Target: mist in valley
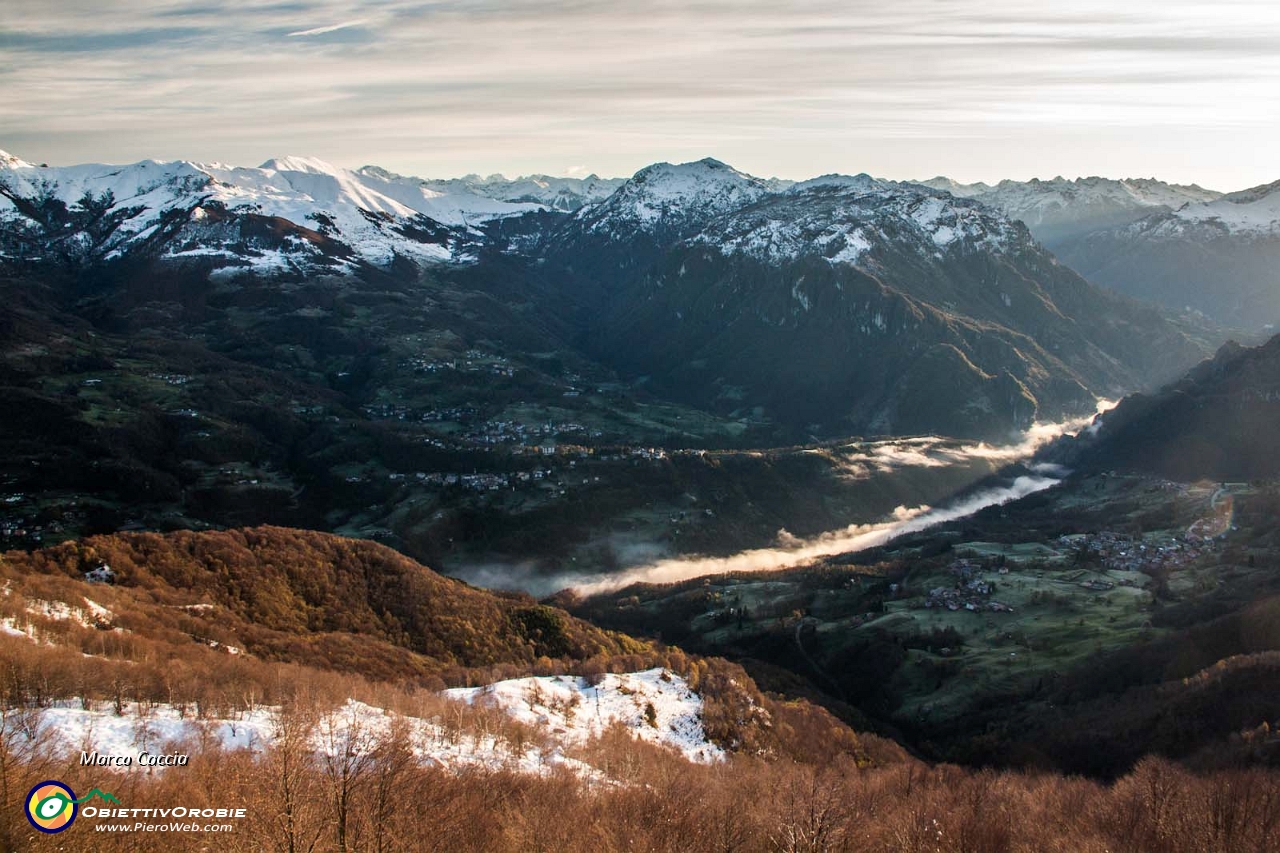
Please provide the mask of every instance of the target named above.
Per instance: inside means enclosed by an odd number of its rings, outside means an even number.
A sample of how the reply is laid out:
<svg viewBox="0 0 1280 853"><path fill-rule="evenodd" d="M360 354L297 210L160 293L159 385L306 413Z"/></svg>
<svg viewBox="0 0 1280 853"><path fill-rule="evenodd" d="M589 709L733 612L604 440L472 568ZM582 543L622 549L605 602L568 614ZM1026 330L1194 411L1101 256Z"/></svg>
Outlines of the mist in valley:
<svg viewBox="0 0 1280 853"><path fill-rule="evenodd" d="M881 482L887 491L891 479L910 469L952 470L984 459L1019 468L994 483L960 491L949 500L936 504L898 505L886 517L859 519L844 527L809 536L796 536L784 528L777 531L775 544L767 547L750 547L727 555L671 554L663 543L615 533L602 538L598 544L618 567L603 571L592 565L550 572L536 560L514 562L488 561L462 566L450 572L470 583L486 588L522 590L541 597L567 588L588 597L638 583L665 584L707 575L778 571L800 567L830 556L860 552L887 544L898 537L969 516L985 508L1014 501L1056 485L1070 471L1057 464L1031 461L1037 452L1056 439L1096 427L1096 414L1052 423L1036 423L1013 442L1001 445L982 442L962 444L937 436L854 443L843 448L853 451L836 466L843 477ZM1115 406L1113 400L1098 400L1097 415Z"/></svg>

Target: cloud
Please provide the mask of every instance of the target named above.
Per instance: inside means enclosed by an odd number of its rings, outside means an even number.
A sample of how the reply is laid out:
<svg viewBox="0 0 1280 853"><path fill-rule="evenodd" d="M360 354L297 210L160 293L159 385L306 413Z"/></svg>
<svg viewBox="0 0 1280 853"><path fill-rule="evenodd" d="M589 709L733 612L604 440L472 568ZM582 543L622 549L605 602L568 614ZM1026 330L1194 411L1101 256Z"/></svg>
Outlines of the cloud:
<svg viewBox="0 0 1280 853"><path fill-rule="evenodd" d="M366 23L366 19L358 19L340 23L308 29L295 31L285 34L289 37L307 37L321 35L335 32L341 30L361 26Z"/></svg>
<svg viewBox="0 0 1280 853"><path fill-rule="evenodd" d="M201 27L149 27L140 29L129 29L107 32L39 32L0 30L0 50L48 55L65 54L103 53L119 51L133 51L198 39L209 35L211 31Z"/></svg>
<svg viewBox="0 0 1280 853"><path fill-rule="evenodd" d="M1227 131L1270 138L1280 131L1280 11L1270 2L1207 4L1182 0L1074 1L1040 9L1016 0L969 4L922 0L886 3L807 0L782 6L760 0L621 4L580 0L434 0L327 0L247 4L216 0L10 0L0 38L0 120L37 140L27 158L57 163L161 156L256 162L284 150L303 150L347 166L373 162L410 174L555 171L555 163L577 163L598 174L626 174L650 162L715 155L751 172L797 177L839 170L905 177L948 172L965 179L1136 172L1233 188L1275 178L1267 145L1233 145ZM67 62L69 52L92 61Z"/></svg>
<svg viewBox="0 0 1280 853"><path fill-rule="evenodd" d="M1101 399L1096 402L1096 413L1056 423L1036 423L1016 443L1002 445L992 445L987 443L957 444L953 441L935 437L892 440L850 446L845 450L853 452L847 464L849 475L868 476L871 466L884 475L909 467L937 468L960 464L970 460L983 459L999 462L1011 462L1030 457L1043 446L1065 434L1074 434L1082 429L1093 431L1101 422L1095 420L1096 416L1114 408L1116 401Z"/></svg>

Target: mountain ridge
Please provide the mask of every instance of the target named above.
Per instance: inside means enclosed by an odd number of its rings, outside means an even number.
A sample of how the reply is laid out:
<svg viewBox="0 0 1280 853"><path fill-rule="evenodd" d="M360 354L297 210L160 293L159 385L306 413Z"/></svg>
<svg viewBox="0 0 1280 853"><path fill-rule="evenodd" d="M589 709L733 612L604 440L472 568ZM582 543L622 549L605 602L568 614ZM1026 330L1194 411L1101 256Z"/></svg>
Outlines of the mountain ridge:
<svg viewBox="0 0 1280 853"><path fill-rule="evenodd" d="M287 156L250 168L176 162L46 169L25 164L0 168L5 204L0 206L0 252L34 264L47 254L101 277L94 265L140 262L117 277L125 290L178 275L231 286L244 274L295 283L320 277L390 276L403 282L443 277L506 305L510 322L540 325L606 368L704 411L782 424L793 436L933 432L1002 439L1035 421L1092 411L1094 399L1166 379L1204 353L1200 341L1170 319L1091 289L1035 244L1024 227L985 203L917 185L833 174L798 183L753 177L716 159L647 165L602 198L569 212L468 194L442 194L425 182L370 167L352 172L309 157Z"/></svg>
<svg viewBox="0 0 1280 853"><path fill-rule="evenodd" d="M965 185L940 177L923 183L982 201L1027 224L1034 234L1065 263L1089 280L1120 293L1180 311L1194 311L1217 322L1252 332L1260 326L1280 324L1280 290L1274 270L1280 261L1280 180L1229 193L1147 179L1090 178Z"/></svg>
<svg viewBox="0 0 1280 853"><path fill-rule="evenodd" d="M1064 461L1081 469L1135 471L1182 480L1252 480L1280 475L1280 442L1271 426L1280 412L1280 334L1261 345L1249 348L1230 341L1176 382L1150 394L1133 395L1099 418L1094 428L1065 443Z"/></svg>

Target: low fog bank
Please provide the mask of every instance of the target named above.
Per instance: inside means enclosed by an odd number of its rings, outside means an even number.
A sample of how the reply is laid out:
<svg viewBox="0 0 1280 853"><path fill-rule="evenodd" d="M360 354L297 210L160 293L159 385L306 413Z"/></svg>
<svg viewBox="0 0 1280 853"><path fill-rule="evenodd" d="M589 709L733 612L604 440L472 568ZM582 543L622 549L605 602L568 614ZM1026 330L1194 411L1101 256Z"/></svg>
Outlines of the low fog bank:
<svg viewBox="0 0 1280 853"><path fill-rule="evenodd" d="M984 489L948 506L936 508L924 506L909 508L899 507L891 520L872 524L857 524L805 540L798 540L782 531L779 538L787 543L779 547L748 550L728 557L672 558L610 574L585 578L564 576L550 586L570 587L580 594L587 595L610 591L636 583L669 583L712 574L773 571L801 566L820 558L861 551L880 546L902 535L924 530L932 526L968 516L990 506L1007 503L1056 485L1060 479L1044 476L1019 476L1007 486Z"/></svg>
<svg viewBox="0 0 1280 853"><path fill-rule="evenodd" d="M1008 484L981 489L941 506L898 506L887 520L855 524L803 539L780 529L776 546L750 549L728 556L658 556L656 544L651 555L632 549L629 567L606 573L561 572L554 574L540 573L534 563L492 563L461 568L456 574L472 584L492 588L520 589L543 596L569 587L584 596L610 591L636 583L670 583L712 574L774 571L802 566L818 559L879 547L898 537L971 515L985 508L1013 501L1056 485L1069 471L1048 462L1028 465L1029 474L1012 479ZM941 468L969 464L977 458L1012 463L1030 459L1037 451L1060 436L1073 435L1089 427L1095 416L1091 415L1061 422L1035 424L1016 442L1005 445L959 444L936 436L853 444L844 449L854 451L841 466L847 475L860 478L893 473L906 468ZM1105 412L1115 403L1099 400L1098 413Z"/></svg>

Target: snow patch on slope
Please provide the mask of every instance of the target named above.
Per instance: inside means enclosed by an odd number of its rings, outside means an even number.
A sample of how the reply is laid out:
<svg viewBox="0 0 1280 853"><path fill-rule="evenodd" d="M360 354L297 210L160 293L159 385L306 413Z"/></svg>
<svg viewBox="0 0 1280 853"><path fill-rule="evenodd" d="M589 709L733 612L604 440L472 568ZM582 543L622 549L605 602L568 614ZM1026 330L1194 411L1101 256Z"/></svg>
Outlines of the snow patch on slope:
<svg viewBox="0 0 1280 853"><path fill-rule="evenodd" d="M395 712L352 700L320 716L310 731L310 746L317 756L351 752L367 755L388 739L395 727L406 730L413 754L421 762L445 767L500 769L541 775L562 767L584 776L599 777L598 771L565 753L618 724L629 728L637 739L671 747L692 762L711 763L725 759L723 749L707 741L701 725L702 700L680 677L660 668L642 672L608 675L594 688L583 679L569 676L514 679L483 687L444 691L447 698L476 705L490 705L546 735L543 742L518 745L485 731L467 731L446 725L438 715L427 718ZM226 750L263 751L279 737L281 720L279 707L254 706L230 716L196 718L190 705L124 703L118 713L111 703L69 700L36 711L38 737L48 738L62 751L134 756L143 750L156 755L182 743L211 742Z"/></svg>
<svg viewBox="0 0 1280 853"><path fill-rule="evenodd" d="M724 750L707 740L701 721L703 702L700 696L691 690L684 679L662 668L637 673L605 675L598 685L592 686L584 678L572 676L532 677L503 681L484 687L447 690L444 695L474 704L490 704L505 711L520 722L545 728L567 744L581 744L616 724L623 724L637 739L674 748L691 762L712 763L724 759Z"/></svg>
<svg viewBox="0 0 1280 853"><path fill-rule="evenodd" d="M36 643L42 639L39 625L30 618L59 622L70 622L86 628L106 628L114 619L114 612L88 598L83 598L83 607L74 606L66 602L37 599L28 599L24 608L25 616L14 616L0 617L0 633L27 638ZM5 586L0 592L5 596L11 595L11 587Z"/></svg>
<svg viewBox="0 0 1280 853"><path fill-rule="evenodd" d="M273 745L281 730L280 708L260 705L229 717L196 718L190 710L163 703L147 706L126 702L118 715L110 703L82 703L70 700L39 711L38 735L51 739L58 749L74 754L82 751L117 756L135 756L144 751L154 754L171 751L182 744L208 742L224 750L259 753ZM493 735L477 732L451 732L437 720L401 714L352 700L315 720L309 736L309 746L317 757L344 755L355 757L369 755L390 737L393 726L404 726L411 752L420 763L458 769L471 768L544 775L561 766L586 777L597 775L586 763L565 756L558 747L545 750L534 744L517 749ZM128 770L151 770L134 763Z"/></svg>

